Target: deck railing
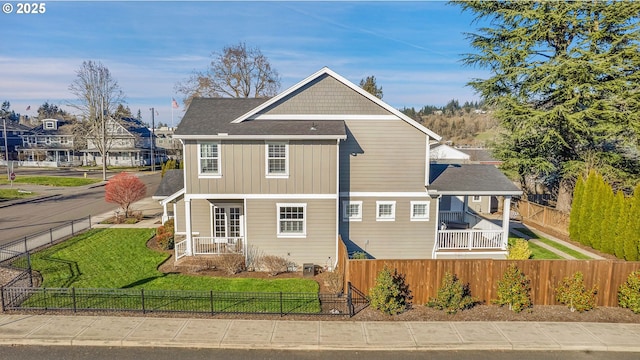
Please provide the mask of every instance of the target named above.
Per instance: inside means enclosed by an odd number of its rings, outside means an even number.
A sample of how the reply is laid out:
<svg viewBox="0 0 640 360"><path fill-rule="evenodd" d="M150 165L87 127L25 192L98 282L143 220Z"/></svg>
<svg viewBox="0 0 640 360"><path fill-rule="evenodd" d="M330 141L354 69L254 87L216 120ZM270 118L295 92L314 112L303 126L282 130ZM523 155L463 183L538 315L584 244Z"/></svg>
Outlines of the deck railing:
<svg viewBox="0 0 640 360"><path fill-rule="evenodd" d="M503 240L503 230L438 230L437 250L457 250L495 249L506 250L506 244Z"/></svg>
<svg viewBox="0 0 640 360"><path fill-rule="evenodd" d="M234 254L232 253L243 254L244 245L244 237L227 237L223 238L219 237L193 237L193 247L194 254Z"/></svg>

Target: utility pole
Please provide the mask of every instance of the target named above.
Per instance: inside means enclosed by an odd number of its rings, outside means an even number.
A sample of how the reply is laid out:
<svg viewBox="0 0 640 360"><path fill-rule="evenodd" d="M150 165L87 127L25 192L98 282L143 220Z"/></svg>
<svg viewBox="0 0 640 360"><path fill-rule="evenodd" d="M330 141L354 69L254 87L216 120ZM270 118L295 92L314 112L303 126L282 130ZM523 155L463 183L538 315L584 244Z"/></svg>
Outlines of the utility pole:
<svg viewBox="0 0 640 360"><path fill-rule="evenodd" d="M6 117L4 116L2 117L3 123L3 133L4 141L5 157L7 169L7 180L10 180L10 170L9 166L8 149L7 131L6 126Z"/></svg>
<svg viewBox="0 0 640 360"><path fill-rule="evenodd" d="M152 124L150 137L151 137L150 141L151 143L150 147L151 151L151 171L154 172L155 170L154 148L154 138L155 132L154 113L155 111L153 107L151 109L150 107Z"/></svg>

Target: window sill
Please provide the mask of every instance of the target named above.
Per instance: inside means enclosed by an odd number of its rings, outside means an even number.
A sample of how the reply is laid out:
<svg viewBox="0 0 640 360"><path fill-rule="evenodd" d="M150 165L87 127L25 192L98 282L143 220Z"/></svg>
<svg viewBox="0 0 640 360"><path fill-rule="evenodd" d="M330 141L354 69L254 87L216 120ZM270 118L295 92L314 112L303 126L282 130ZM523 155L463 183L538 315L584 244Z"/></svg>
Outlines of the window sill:
<svg viewBox="0 0 640 360"><path fill-rule="evenodd" d="M279 234L278 233L277 238L305 238L307 237L306 234Z"/></svg>
<svg viewBox="0 0 640 360"><path fill-rule="evenodd" d="M278 175L272 174L269 174L265 175L265 178L270 179L285 179L289 178L289 175L287 174Z"/></svg>
<svg viewBox="0 0 640 360"><path fill-rule="evenodd" d="M220 174L198 174L198 178L222 178L222 175Z"/></svg>
<svg viewBox="0 0 640 360"><path fill-rule="evenodd" d="M376 218L376 221L381 222L391 222L395 221L395 218Z"/></svg>

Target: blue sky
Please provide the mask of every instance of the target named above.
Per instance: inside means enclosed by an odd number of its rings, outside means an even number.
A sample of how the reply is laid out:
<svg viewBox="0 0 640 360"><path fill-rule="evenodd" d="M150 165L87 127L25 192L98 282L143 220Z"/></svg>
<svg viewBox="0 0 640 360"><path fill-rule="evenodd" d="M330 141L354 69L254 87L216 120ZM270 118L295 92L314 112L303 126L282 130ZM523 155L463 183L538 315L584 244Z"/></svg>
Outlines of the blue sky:
<svg viewBox="0 0 640 360"><path fill-rule="evenodd" d="M461 12L460 8L438 1L385 2L381 1L339 2L287 1L283 2L209 1L180 2L176 1L47 1L45 14L16 14L17 2L7 1L15 6L10 14L1 13L0 101L8 100L16 112L33 116L44 101L63 106L74 99L68 88L84 60L99 61L108 68L126 95L128 105L135 114L140 108L144 121L150 121L150 107L157 109L156 122L172 123L171 98L179 100L181 106L172 113L176 126L183 113L181 95L174 91L175 83L187 78L195 70L205 70L211 59L211 53L242 41L261 50L281 76L283 91L326 65L354 83L373 74L384 93L383 100L397 108L428 105L443 105L455 98L461 102L478 100L472 89L464 85L471 79L488 77L486 71L464 66L460 60L463 54L471 51L463 32L473 32L478 26L471 14Z"/></svg>

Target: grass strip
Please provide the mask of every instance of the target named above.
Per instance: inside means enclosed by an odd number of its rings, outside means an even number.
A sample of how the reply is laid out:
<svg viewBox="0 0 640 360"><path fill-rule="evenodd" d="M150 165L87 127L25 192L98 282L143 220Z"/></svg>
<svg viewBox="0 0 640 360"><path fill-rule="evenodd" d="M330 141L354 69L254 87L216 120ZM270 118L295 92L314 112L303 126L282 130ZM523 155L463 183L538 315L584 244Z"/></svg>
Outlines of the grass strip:
<svg viewBox="0 0 640 360"><path fill-rule="evenodd" d="M37 195L36 193L20 191L19 189L0 189L0 202L5 201L20 199L26 198L33 197Z"/></svg>
<svg viewBox="0 0 640 360"><path fill-rule="evenodd" d="M539 236L528 228L519 228L516 230L534 239L536 239L565 253L572 256L577 259L586 260L592 259L593 258L579 251L577 251L564 245L550 239L543 237Z"/></svg>
<svg viewBox="0 0 640 360"><path fill-rule="evenodd" d="M101 182L103 180L98 179L79 177L68 177L46 176L19 176L12 182L22 184L27 184L47 186L62 187L73 187L89 185ZM0 180L0 184L9 184L10 182L5 179Z"/></svg>

